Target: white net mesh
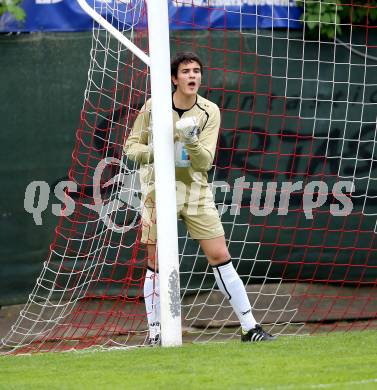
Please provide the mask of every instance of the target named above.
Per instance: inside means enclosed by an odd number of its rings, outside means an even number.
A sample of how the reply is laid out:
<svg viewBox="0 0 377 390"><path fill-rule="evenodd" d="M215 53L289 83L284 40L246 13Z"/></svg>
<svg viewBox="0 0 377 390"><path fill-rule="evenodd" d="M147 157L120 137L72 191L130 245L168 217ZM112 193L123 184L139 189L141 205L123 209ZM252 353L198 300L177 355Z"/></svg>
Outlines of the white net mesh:
<svg viewBox="0 0 377 390"><path fill-rule="evenodd" d="M367 15L377 12L372 2L360 6L355 2L341 7L332 2L309 2L320 7L317 15L306 1L303 18L313 11L312 24L297 30L301 11L291 2L264 2L259 6L251 2L197 1L173 1L170 5L171 21L175 28L171 33L172 52L191 50L199 53L205 64L204 81L201 94L218 104L222 113L222 122L214 165L210 179L234 266L245 284L255 317L274 334L292 334L315 330L325 323L332 329L360 327L354 322L332 323L337 320L363 320L362 327L372 326L377 304L375 255L376 211L376 75L377 37L367 18L355 26L355 20L340 21L341 12L363 8ZM4 352L23 352L108 347L125 347L145 344L147 325L143 299L143 284L146 267L146 248L140 243L141 221L139 166L122 155L122 146L140 109L150 96L148 67L96 23L93 29L90 69L69 178L73 183L66 195L74 201L74 208L61 217L47 260L26 305L2 344ZM211 268L196 242L189 237L181 220L179 238L184 340L206 341L238 338L239 323L228 302L217 288ZM94 8L141 49L148 53L145 1L94 1ZM335 8L335 19L324 21L321 15L326 4ZM239 30L227 28L231 18L237 18ZM260 11L263 5L272 9L268 16ZM326 39L320 35L325 29L332 29ZM316 323L313 327L303 329L304 324ZM196 12L207 15L200 20ZM319 21L318 30L311 26ZM215 21L216 11L222 15ZM256 21L258 28L249 27Z"/></svg>

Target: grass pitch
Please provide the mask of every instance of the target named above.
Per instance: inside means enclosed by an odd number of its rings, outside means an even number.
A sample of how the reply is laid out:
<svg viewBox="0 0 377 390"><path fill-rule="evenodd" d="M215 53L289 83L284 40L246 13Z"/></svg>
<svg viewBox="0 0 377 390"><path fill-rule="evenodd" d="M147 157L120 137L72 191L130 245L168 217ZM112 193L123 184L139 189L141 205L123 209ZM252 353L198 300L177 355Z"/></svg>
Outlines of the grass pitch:
<svg viewBox="0 0 377 390"><path fill-rule="evenodd" d="M363 331L301 337L280 337L276 342L253 344L242 344L238 342L203 344L188 344L180 348L143 348L125 351L88 352L76 353L49 353L26 356L7 356L0 358L0 389L185 389L302 389L319 388L342 389L377 389L377 331Z"/></svg>

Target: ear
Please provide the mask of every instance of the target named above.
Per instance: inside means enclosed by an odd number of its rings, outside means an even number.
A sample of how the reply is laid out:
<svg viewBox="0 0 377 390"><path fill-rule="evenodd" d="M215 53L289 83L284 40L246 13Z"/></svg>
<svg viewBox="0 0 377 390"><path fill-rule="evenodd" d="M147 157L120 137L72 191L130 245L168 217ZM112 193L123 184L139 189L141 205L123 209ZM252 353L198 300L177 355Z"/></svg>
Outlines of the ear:
<svg viewBox="0 0 377 390"><path fill-rule="evenodd" d="M174 75L172 76L171 77L172 83L176 86L178 83L177 79Z"/></svg>

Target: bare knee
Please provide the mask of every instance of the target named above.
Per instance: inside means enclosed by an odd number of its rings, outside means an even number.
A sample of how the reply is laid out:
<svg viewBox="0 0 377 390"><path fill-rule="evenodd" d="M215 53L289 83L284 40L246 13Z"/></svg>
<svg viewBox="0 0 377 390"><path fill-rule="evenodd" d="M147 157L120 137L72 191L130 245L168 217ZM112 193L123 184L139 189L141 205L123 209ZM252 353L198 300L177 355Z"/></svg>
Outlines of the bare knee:
<svg viewBox="0 0 377 390"><path fill-rule="evenodd" d="M231 257L228 250L224 236L223 236L212 239L204 240L200 240L200 245L207 258L210 265L213 266L217 266L228 261Z"/></svg>
<svg viewBox="0 0 377 390"><path fill-rule="evenodd" d="M148 263L147 261L148 267L148 268L156 272L158 272L158 266L156 262L157 261L150 260L148 257Z"/></svg>
<svg viewBox="0 0 377 390"><path fill-rule="evenodd" d="M148 244L147 247L147 260L148 266L150 269L155 271L158 272L158 268L156 252L156 245L152 244Z"/></svg>
<svg viewBox="0 0 377 390"><path fill-rule="evenodd" d="M228 261L231 257L227 248L223 249L219 248L219 249L207 255L207 257L208 261L211 266L217 266L222 264Z"/></svg>

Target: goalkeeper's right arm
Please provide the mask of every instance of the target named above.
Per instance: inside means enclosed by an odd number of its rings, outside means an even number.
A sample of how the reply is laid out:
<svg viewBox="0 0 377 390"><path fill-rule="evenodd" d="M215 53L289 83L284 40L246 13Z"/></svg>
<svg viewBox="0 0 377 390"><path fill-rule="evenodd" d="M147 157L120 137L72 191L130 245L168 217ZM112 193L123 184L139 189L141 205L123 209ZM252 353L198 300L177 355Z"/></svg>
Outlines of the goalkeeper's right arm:
<svg viewBox="0 0 377 390"><path fill-rule="evenodd" d="M185 144L194 170L200 172L206 172L211 169L216 149L220 123L220 112L218 107L214 104L212 104L209 116L202 131L198 134L198 123L197 118L187 117L176 122L176 129L181 139Z"/></svg>
<svg viewBox="0 0 377 390"><path fill-rule="evenodd" d="M153 163L153 150L152 145L149 141L150 117L150 110L146 109L146 104L142 109L138 115L136 119L133 127L130 134L125 143L123 147L123 151L128 158L134 161L138 162L142 164L148 164Z"/></svg>

